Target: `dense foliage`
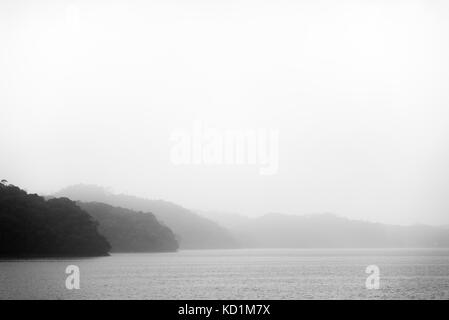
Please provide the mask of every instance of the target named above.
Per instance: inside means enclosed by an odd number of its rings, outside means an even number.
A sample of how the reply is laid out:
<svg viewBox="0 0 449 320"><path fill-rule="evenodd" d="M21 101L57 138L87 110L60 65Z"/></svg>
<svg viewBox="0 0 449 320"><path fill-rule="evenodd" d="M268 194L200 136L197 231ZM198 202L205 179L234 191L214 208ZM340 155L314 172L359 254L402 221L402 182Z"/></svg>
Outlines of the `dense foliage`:
<svg viewBox="0 0 449 320"><path fill-rule="evenodd" d="M30 194L13 185L8 185L5 180L0 185L0 256L18 257L23 256L92 256L107 255L110 246L106 239L98 232L96 222L84 211L78 207L76 203L66 198L56 198L47 201L43 198L35 194Z"/></svg>

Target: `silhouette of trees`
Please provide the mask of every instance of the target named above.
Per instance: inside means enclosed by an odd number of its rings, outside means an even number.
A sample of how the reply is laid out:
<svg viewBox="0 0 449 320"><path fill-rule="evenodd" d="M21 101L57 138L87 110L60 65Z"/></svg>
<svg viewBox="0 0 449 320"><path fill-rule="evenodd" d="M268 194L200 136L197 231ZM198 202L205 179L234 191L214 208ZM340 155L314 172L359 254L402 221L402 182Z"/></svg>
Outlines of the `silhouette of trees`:
<svg viewBox="0 0 449 320"><path fill-rule="evenodd" d="M106 255L110 249L110 245L103 236L98 233L97 225L87 213L79 208L76 203L66 198L56 198L47 201L43 198L35 194L28 194L23 190L2 180L0 187L0 256L89 256Z"/></svg>

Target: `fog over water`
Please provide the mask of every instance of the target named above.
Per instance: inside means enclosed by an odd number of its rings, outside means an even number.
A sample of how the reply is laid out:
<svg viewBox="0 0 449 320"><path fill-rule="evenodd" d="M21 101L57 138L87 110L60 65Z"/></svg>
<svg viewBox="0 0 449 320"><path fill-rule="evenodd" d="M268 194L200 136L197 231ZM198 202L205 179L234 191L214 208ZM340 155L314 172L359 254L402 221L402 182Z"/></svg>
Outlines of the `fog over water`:
<svg viewBox="0 0 449 320"><path fill-rule="evenodd" d="M191 209L237 213L252 216L273 212L304 214L330 212L354 219L397 224L449 224L449 18L449 3L445 1L273 1L170 0L166 1L115 0L107 7L100 1L44 1L2 0L0 6L0 177L31 192L51 194L68 185L86 183L110 187L114 192L171 201ZM210 146L211 138L224 137L229 131L262 134L244 148L245 156L254 151L254 161L216 163L202 153L197 163L194 158L195 146ZM189 150L188 160L178 164L173 157L174 148L181 145ZM270 163L275 169L266 174L262 172ZM199 122L203 127L199 135L195 130ZM230 154L224 150L223 159Z"/></svg>

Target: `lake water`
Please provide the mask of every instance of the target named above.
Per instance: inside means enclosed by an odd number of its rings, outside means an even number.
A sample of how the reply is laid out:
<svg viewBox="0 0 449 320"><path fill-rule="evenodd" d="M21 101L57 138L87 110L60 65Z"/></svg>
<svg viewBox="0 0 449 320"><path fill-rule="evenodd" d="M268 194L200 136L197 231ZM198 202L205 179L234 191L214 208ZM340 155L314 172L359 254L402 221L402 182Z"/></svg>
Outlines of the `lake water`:
<svg viewBox="0 0 449 320"><path fill-rule="evenodd" d="M257 250L214 250L182 251L175 253L135 254L114 254L108 257L75 259L0 260L0 299L449 299L449 250L351 250L261 249ZM77 265L80 269L81 289L68 291L65 286L65 270L68 265ZM377 265L380 269L380 290L366 290L365 281L368 276L365 272L367 265Z"/></svg>

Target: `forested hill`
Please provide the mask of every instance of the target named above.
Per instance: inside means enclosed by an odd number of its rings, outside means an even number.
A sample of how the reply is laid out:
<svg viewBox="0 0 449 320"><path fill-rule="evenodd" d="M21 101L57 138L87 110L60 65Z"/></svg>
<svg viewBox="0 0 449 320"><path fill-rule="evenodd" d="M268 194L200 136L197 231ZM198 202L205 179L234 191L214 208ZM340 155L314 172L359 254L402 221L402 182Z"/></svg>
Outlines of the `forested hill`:
<svg viewBox="0 0 449 320"><path fill-rule="evenodd" d="M75 201L92 202L100 202L119 207L140 211L153 213L157 219L169 227L175 234L181 249L210 249L233 248L237 247L237 243L227 230L216 223L176 204L167 201L159 200L153 200L122 194L114 194L100 186L79 184L68 187L52 195L58 197L67 197Z"/></svg>
<svg viewBox="0 0 449 320"><path fill-rule="evenodd" d="M111 247L106 239L98 232L97 224L90 215L77 206L76 203L66 198L56 198L47 200L35 194L30 194L13 185L8 185L4 180L0 185L0 257L66 256L98 256L107 255Z"/></svg>
<svg viewBox="0 0 449 320"><path fill-rule="evenodd" d="M167 227L159 222L153 214L148 212L139 212L119 207L114 207L103 203L93 202L86 203L82 202L77 202L77 204L99 222L99 232L104 235L111 245L111 251L116 252L155 252L176 251L178 248L178 244L172 231Z"/></svg>

